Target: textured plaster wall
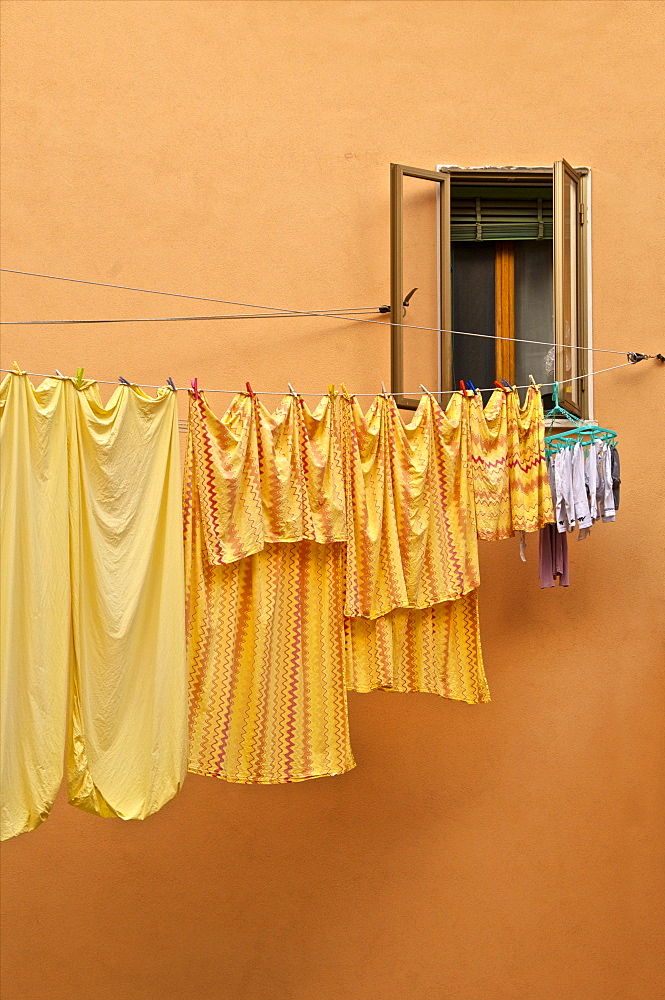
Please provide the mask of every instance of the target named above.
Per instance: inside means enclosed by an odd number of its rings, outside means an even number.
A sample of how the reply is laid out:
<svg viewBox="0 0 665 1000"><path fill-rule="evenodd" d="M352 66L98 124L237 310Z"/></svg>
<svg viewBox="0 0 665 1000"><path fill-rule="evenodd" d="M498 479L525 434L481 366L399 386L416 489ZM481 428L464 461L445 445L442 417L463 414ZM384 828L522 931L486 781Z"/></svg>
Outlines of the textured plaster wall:
<svg viewBox="0 0 665 1000"><path fill-rule="evenodd" d="M93 818L59 801L41 829L2 846L2 1000L191 1000L659 1000L665 991L662 960L664 843L663 416L665 372L652 362L597 377L596 415L619 433L625 485L619 521L571 545L571 589L540 592L534 541L524 566L512 541L482 548L481 612L491 705L473 708L423 695L351 695L350 710L357 769L345 776L285 787L239 787L191 775L180 795L157 816L135 825ZM662 148L665 8L661 2L211 2L10 0L2 4L3 266L298 308L378 304L388 298L388 163L547 164L560 157L593 167L595 343L611 349L665 350ZM386 330L326 319L234 323L2 328L2 361L39 372L85 366L86 374L160 384L167 376L213 386L322 390L333 380L362 393L390 378ZM4 275L4 318L178 315L218 308L208 304ZM597 355L597 367L621 362L620 356Z"/></svg>

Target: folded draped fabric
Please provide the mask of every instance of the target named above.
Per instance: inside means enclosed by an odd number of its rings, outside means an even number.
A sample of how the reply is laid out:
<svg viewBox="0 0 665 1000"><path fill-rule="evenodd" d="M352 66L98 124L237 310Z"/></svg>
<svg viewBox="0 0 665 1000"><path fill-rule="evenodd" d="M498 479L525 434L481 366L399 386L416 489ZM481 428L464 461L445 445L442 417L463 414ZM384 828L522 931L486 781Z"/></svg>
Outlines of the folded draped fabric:
<svg viewBox="0 0 665 1000"><path fill-rule="evenodd" d="M186 683L182 533L176 394L165 388L153 399L134 386L120 386L104 408L96 383L49 378L35 390L24 374L11 374L0 386L3 477L2 512L3 549L0 584L2 593L3 839L31 829L47 817L61 780L63 749L66 741L69 802L98 815L140 820L159 809L177 792L186 774Z"/></svg>
<svg viewBox="0 0 665 1000"><path fill-rule="evenodd" d="M201 393L191 393L184 499L190 710L190 770L242 782L281 782L339 773L352 767L345 690L427 691L472 703L490 700L481 655L476 588L479 582L475 504L469 450L468 405L457 393L444 412L430 396L423 397L412 423L405 427L392 398L379 396L365 416L352 396L329 394L312 413L296 395L286 397L272 415L253 394L237 395L222 419L215 417Z"/></svg>
<svg viewBox="0 0 665 1000"><path fill-rule="evenodd" d="M544 450L544 422L541 394L530 386L522 408L516 391L495 390L484 409L480 393L469 397L470 460L477 519L478 537L488 540L497 540L513 536L516 531L534 531L554 521Z"/></svg>
<svg viewBox="0 0 665 1000"><path fill-rule="evenodd" d="M397 609L378 619L346 618L346 665L347 689L365 693L377 689L401 692L425 692L473 704L490 701L489 691L484 671L480 640L477 591L473 591L458 600L440 603L421 610Z"/></svg>
<svg viewBox="0 0 665 1000"><path fill-rule="evenodd" d="M48 378L37 390L18 369L0 384L0 456L2 463L0 597L2 709L2 838L35 828L49 813L61 780L64 753L70 803L100 815L143 819L178 792L187 763L187 666L189 670L189 770L238 782L275 783L343 773L354 766L349 738L347 690L425 691L470 703L488 702L478 621L478 537L495 540L554 521L545 458L541 393L531 389L522 408L516 392L495 392L484 409L480 395L453 395L445 411L427 394L406 426L391 396L380 396L364 415L353 395L331 391L312 412L296 394L285 397L273 415L252 392L237 395L223 418L216 418L197 389L191 395L182 509L180 496L176 393L163 389L152 399L135 386L121 385L104 408L95 382Z"/></svg>
<svg viewBox="0 0 665 1000"><path fill-rule="evenodd" d="M61 782L65 745L71 614L68 505L67 436L64 382L49 379L35 390L24 374L10 374L0 384L0 603L1 813L0 836L3 840L35 828L48 816Z"/></svg>
<svg viewBox="0 0 665 1000"><path fill-rule="evenodd" d="M411 423L405 427L392 397L378 397L364 417L354 397L342 396L340 426L347 492L348 532L346 559L346 676L348 689L363 692L378 689L433 693L473 703L490 700L481 653L476 588L479 583L475 509L468 459L468 412L461 395L455 394L444 412L429 395L423 397Z"/></svg>
<svg viewBox="0 0 665 1000"><path fill-rule="evenodd" d="M344 621L343 617L345 510L343 475L330 397L311 414L299 399L289 396L273 416L255 397L236 397L223 420L216 419L201 396L191 396L184 497L190 709L190 771L240 782L287 782L347 771L354 766L349 739L344 670Z"/></svg>
<svg viewBox="0 0 665 1000"><path fill-rule="evenodd" d="M467 412L460 395L455 393L445 413L430 396L423 396L412 422L405 427L392 397L377 397L365 417L354 398L341 398L341 439L346 473L348 524L345 614L349 617L377 618L396 608L422 609L459 598L479 586L479 574L474 501L467 460Z"/></svg>

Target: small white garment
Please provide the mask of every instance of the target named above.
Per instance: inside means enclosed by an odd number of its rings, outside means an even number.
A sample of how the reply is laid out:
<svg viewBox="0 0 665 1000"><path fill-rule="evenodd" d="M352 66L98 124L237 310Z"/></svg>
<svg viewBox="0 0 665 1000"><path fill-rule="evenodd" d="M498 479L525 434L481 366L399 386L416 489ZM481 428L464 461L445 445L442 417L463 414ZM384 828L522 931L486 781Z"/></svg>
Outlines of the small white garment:
<svg viewBox="0 0 665 1000"><path fill-rule="evenodd" d="M601 506L602 522L614 522L616 513L613 486L611 448L604 442L600 454L599 469L603 490L602 495Z"/></svg>
<svg viewBox="0 0 665 1000"><path fill-rule="evenodd" d="M555 513L558 532L565 532L571 530L570 523L574 516L574 506L572 494L572 452L566 447L555 453L554 460L554 473L556 497Z"/></svg>
<svg viewBox="0 0 665 1000"><path fill-rule="evenodd" d="M585 473L585 458L583 449L578 441L572 450L565 447L555 455L555 485L557 497L556 508L557 528L559 532L572 531L576 524L582 529L588 529L592 522L586 490Z"/></svg>
<svg viewBox="0 0 665 1000"><path fill-rule="evenodd" d="M590 513L592 521L596 521L599 517L597 492L598 488L598 474L599 452L603 442L596 441L591 443L588 452L585 463L585 477L589 500Z"/></svg>

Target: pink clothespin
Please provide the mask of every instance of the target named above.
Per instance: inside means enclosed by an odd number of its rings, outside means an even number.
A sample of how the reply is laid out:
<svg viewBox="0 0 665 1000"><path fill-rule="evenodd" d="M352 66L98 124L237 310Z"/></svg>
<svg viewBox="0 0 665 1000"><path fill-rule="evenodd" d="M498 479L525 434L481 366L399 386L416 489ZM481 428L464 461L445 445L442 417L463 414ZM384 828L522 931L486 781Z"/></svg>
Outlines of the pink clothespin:
<svg viewBox="0 0 665 1000"><path fill-rule="evenodd" d="M197 400L201 400L201 396L198 389L198 379L196 378L191 381L191 387L195 397Z"/></svg>

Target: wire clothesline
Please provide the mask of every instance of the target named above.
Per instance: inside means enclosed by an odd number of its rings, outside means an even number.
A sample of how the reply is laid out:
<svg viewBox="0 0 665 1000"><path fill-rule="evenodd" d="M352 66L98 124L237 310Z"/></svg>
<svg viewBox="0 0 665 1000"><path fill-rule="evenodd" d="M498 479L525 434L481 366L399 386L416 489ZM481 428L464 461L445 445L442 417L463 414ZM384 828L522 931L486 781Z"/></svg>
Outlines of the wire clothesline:
<svg viewBox="0 0 665 1000"><path fill-rule="evenodd" d="M416 396L424 391L429 395L437 397L444 395L451 395L461 390L454 389L430 391L421 385L418 389L410 392L405 391L400 393L385 392L349 393L350 397L371 397L380 395L393 396ZM565 384L606 372L633 365L635 363L628 361L621 364L560 380L556 382L540 383L540 387ZM277 396L282 397L290 395L315 397L326 395L320 391L316 392L300 392L290 391L284 392L264 391L256 391L252 394L259 396ZM213 388L207 389L202 387L200 391L208 393L225 393L231 395L247 395L247 389L219 389ZM25 372L28 376L42 378L59 378L63 379L74 378L74 376L65 376L57 372L54 376L43 373ZM130 384L146 388L157 389L167 387L166 384L156 385L135 382ZM96 383L112 385L118 385L120 380L93 379ZM475 392L492 392L498 387L494 386L489 388L477 388ZM189 387L183 386L172 386L177 391L189 391ZM16 370L0 368L0 372L16 374ZM511 386L511 389L528 389L530 385Z"/></svg>
<svg viewBox="0 0 665 1000"><path fill-rule="evenodd" d="M484 339L514 341L515 338L435 327L401 323L390 320L374 320L358 315L343 315L353 310L289 310L265 305L161 291L74 278L1 268L0 271L112 288L208 301L251 308L268 310L277 314L269 318L288 318L296 316L314 316L340 319L355 322L428 332L447 333ZM223 314L170 317L119 318L80 320L1 320L0 325L82 325L127 323L213 321L228 319L265 318L243 314ZM566 345L566 349L616 354L628 356L636 352L572 345ZM552 347L552 341L539 341L519 338L520 343ZM656 356L643 355L644 359ZM372 307L360 307L371 311Z"/></svg>
<svg viewBox="0 0 665 1000"><path fill-rule="evenodd" d="M287 316L292 315L313 315L319 312L327 313L342 312L376 312L385 309L389 311L389 306L377 307L367 307L337 308L309 311L303 311L223 299L176 292L170 292L98 281L60 276L0 267L0 272L11 273L89 285L95 286L134 291L163 296L182 298L240 306L249 308L266 310Z"/></svg>

